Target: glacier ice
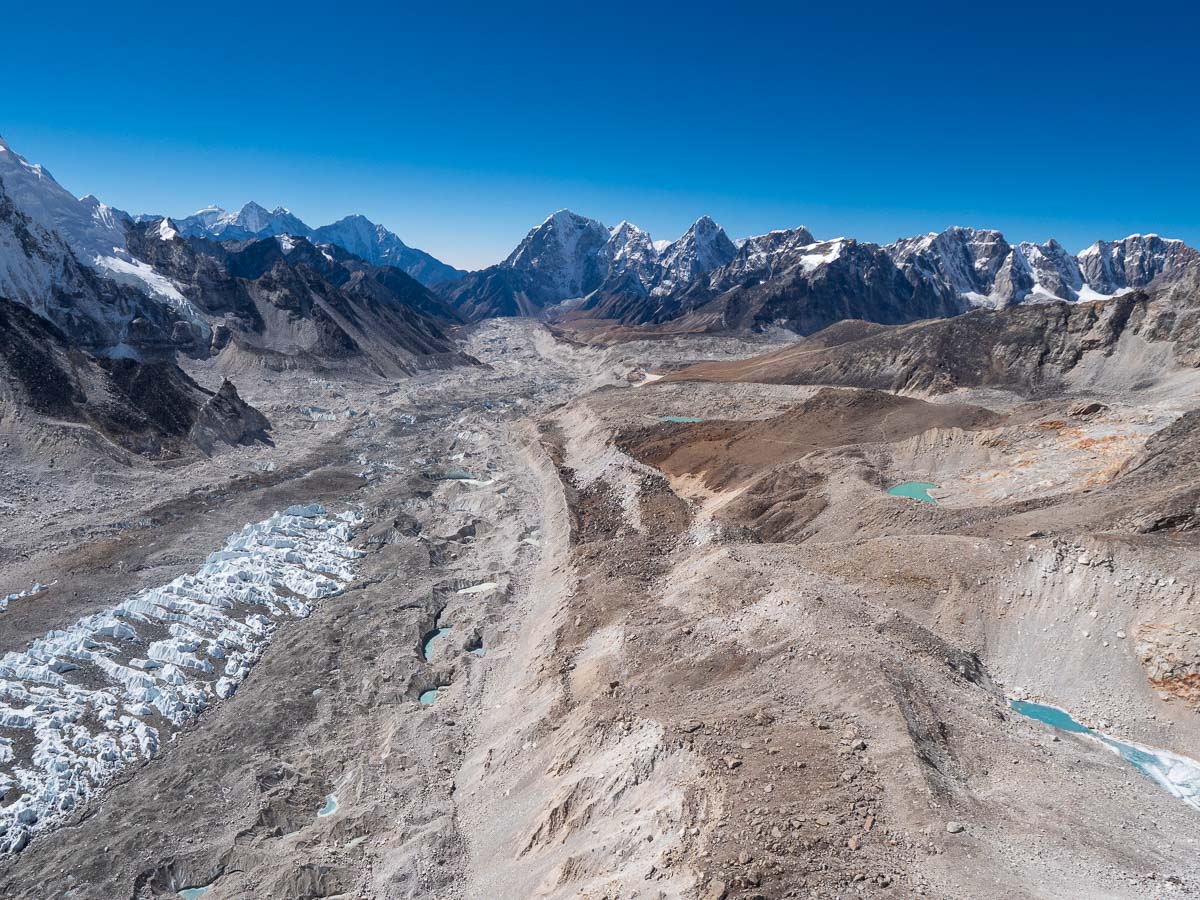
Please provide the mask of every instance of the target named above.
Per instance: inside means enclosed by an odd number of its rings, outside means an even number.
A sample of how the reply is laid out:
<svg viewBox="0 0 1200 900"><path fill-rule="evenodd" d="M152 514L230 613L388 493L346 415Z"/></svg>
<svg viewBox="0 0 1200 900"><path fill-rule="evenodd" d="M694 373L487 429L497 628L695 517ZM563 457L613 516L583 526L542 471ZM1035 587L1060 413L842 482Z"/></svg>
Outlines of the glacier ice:
<svg viewBox="0 0 1200 900"><path fill-rule="evenodd" d="M52 582L48 586L35 581L33 585L28 589L3 596L0 596L0 611L6 610L8 604L13 601L33 596L46 590L56 582Z"/></svg>
<svg viewBox="0 0 1200 900"><path fill-rule="evenodd" d="M0 798L18 797L0 810L0 853L19 851L35 833L50 828L123 767L157 754L161 731L171 732L194 720L215 698L228 699L264 652L281 617L308 617L314 601L339 594L354 577L354 561L364 553L349 546L352 525L361 521L353 512L331 518L320 504L290 507L229 537L223 548L209 555L197 572L133 595L116 606L36 639L24 652L9 652L0 657L0 727L31 732L24 758L9 739L0 737Z"/></svg>

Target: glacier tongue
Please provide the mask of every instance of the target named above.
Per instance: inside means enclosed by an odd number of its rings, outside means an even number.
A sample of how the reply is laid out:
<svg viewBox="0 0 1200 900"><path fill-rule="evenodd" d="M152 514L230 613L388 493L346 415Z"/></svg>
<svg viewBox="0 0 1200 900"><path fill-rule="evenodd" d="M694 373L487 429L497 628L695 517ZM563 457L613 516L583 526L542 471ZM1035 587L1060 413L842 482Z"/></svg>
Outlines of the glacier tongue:
<svg viewBox="0 0 1200 900"><path fill-rule="evenodd" d="M322 506L295 506L244 528L210 556L195 574L184 575L167 584L137 593L116 606L35 640L27 650L0 656L0 727L31 732L30 751L20 752L11 740L0 736L0 798L17 789L21 796L0 811L0 852L19 852L34 834L52 827L123 767L155 755L160 745L160 730L173 731L195 719L215 698L229 697L265 650L281 618L309 616L314 601L339 594L354 577L354 560L365 554L349 545L356 517L348 512L331 519ZM72 671L88 677L75 680Z"/></svg>

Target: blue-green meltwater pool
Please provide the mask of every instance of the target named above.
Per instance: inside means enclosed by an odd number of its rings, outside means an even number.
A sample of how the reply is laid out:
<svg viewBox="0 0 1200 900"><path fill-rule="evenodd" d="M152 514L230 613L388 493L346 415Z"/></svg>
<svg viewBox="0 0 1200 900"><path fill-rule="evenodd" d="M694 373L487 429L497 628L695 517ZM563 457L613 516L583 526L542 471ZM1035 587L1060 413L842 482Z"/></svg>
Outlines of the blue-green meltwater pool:
<svg viewBox="0 0 1200 900"><path fill-rule="evenodd" d="M656 419L661 422L680 423L698 423L703 421L703 419L697 417L669 415L671 416L660 416Z"/></svg>
<svg viewBox="0 0 1200 900"><path fill-rule="evenodd" d="M429 661L432 647L435 640L449 632L450 628L436 628L427 634L423 640L422 649L422 655L425 660Z"/></svg>
<svg viewBox="0 0 1200 900"><path fill-rule="evenodd" d="M1053 706L1023 701L1012 701L1010 705L1017 712L1063 731L1084 735L1096 741L1160 785L1174 796L1200 811L1200 762L1177 754L1119 740L1095 731L1073 719L1066 711Z"/></svg>
<svg viewBox="0 0 1200 900"><path fill-rule="evenodd" d="M936 503L935 499L927 493L929 489L939 487L933 483L915 481L907 481L899 484L887 490L888 495L918 500L923 502Z"/></svg>

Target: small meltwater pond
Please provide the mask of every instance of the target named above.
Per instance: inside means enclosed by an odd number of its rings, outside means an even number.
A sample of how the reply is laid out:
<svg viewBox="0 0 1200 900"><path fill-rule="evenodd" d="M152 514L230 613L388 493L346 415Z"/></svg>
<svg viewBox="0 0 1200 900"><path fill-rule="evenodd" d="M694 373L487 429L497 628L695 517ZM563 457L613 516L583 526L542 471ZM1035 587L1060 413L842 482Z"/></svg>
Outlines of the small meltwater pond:
<svg viewBox="0 0 1200 900"><path fill-rule="evenodd" d="M426 691L421 694L418 701L423 705L430 706L436 701L438 694L438 689L434 688Z"/></svg>
<svg viewBox="0 0 1200 900"><path fill-rule="evenodd" d="M887 490L888 495L918 500L923 502L936 503L935 499L927 493L929 489L938 487L938 484L916 481L907 481L899 484Z"/></svg>
<svg viewBox="0 0 1200 900"><path fill-rule="evenodd" d="M1200 811L1200 762L1174 753L1116 739L1095 731L1073 719L1068 712L1056 707L1024 701L1011 701L1010 705L1017 712L1063 731L1079 734L1096 741L1157 783L1174 796Z"/></svg>
<svg viewBox="0 0 1200 900"><path fill-rule="evenodd" d="M203 886L184 889L179 892L179 897L185 900L198 900L208 894L211 890L211 886Z"/></svg>
<svg viewBox="0 0 1200 900"><path fill-rule="evenodd" d="M433 644L439 638L450 632L450 628L443 628L439 627L428 633L425 638L422 645L422 655L425 660L429 661Z"/></svg>
<svg viewBox="0 0 1200 900"><path fill-rule="evenodd" d="M670 416L661 416L657 417L657 421L675 423L699 423L705 420L697 417L683 416L668 415Z"/></svg>
<svg viewBox="0 0 1200 900"><path fill-rule="evenodd" d="M317 813L317 817L327 817L337 811L339 804L336 794L329 794L326 798L325 803L321 809Z"/></svg>

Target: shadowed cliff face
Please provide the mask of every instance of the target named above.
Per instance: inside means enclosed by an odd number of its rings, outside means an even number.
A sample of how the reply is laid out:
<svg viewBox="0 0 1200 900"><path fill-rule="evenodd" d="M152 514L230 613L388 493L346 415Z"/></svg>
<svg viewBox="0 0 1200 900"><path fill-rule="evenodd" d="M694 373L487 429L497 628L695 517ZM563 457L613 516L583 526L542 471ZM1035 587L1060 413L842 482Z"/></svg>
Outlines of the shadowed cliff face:
<svg viewBox="0 0 1200 900"><path fill-rule="evenodd" d="M242 401L229 381L215 395L201 387L172 362L143 362L131 359L97 359L76 348L58 328L19 304L0 299L0 417L17 432L26 433L48 427L84 425L128 451L171 456L197 449L209 455L221 446L265 440L270 422Z"/></svg>
<svg viewBox="0 0 1200 900"><path fill-rule="evenodd" d="M317 246L304 238L281 238L219 243L198 238L162 237L158 223L143 223L131 229L130 246L179 285L187 298L206 315L216 319L209 353L244 353L268 367L356 368L377 374L394 375L470 362L455 349L445 329L462 323L460 316L429 290L396 267L372 265L332 245Z"/></svg>

